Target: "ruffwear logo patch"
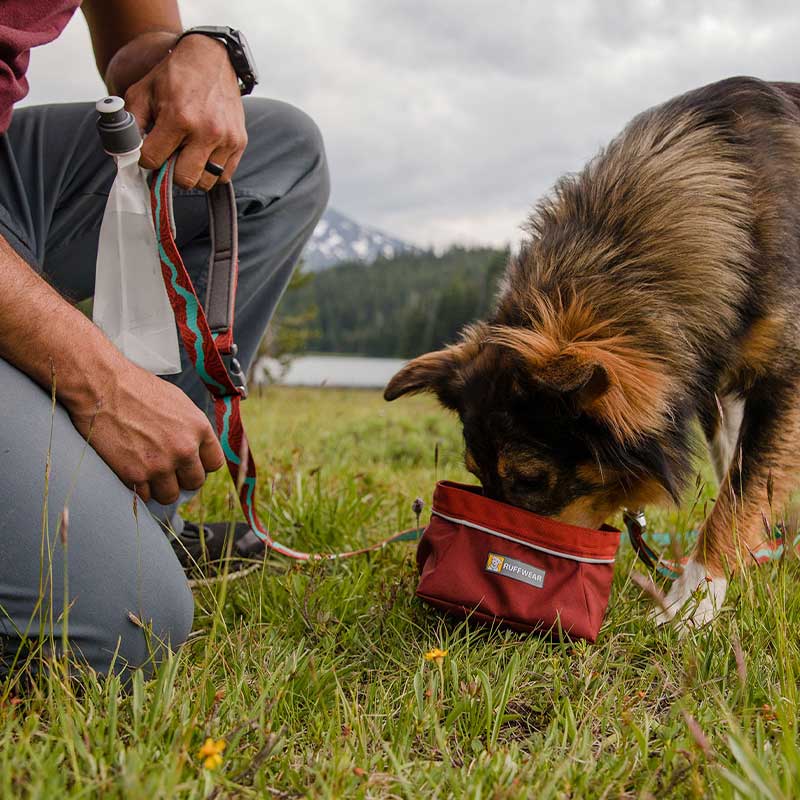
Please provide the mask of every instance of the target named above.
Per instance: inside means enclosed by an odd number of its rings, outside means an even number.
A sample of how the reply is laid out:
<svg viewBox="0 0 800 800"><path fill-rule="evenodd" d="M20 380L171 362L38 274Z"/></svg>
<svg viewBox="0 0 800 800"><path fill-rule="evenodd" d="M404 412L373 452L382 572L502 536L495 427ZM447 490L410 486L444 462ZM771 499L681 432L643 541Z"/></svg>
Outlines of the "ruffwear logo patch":
<svg viewBox="0 0 800 800"><path fill-rule="evenodd" d="M488 556L485 571L496 574L502 575L538 588L543 588L545 575L545 571L518 560L490 552Z"/></svg>

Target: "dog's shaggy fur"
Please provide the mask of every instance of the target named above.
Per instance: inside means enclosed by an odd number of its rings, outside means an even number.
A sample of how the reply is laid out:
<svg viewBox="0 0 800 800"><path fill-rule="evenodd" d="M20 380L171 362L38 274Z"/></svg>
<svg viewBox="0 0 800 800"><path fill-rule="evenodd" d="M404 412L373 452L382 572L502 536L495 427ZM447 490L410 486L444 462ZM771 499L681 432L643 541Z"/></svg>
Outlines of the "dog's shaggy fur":
<svg viewBox="0 0 800 800"><path fill-rule="evenodd" d="M464 426L467 464L490 495L546 515L595 527L617 509L678 498L690 473L692 420L699 419L710 444L721 479L718 500L705 521L693 558L712 579L748 560L747 551L761 540L800 463L800 84L767 83L751 78L734 78L698 89L641 114L580 173L562 178L529 218L526 242L509 264L493 317L465 329L458 344L412 361L392 379L384 395L390 400L409 392L433 390L445 406L458 411Z"/></svg>

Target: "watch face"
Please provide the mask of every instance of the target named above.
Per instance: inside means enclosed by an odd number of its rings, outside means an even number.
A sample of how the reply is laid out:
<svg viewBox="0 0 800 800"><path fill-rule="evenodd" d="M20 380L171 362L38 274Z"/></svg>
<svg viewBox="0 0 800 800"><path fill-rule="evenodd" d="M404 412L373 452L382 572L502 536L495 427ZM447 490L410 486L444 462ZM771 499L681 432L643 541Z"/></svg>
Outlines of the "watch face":
<svg viewBox="0 0 800 800"><path fill-rule="evenodd" d="M238 37L245 57L248 63L248 67L252 77L252 84L254 85L258 83L258 72L254 58L248 42L245 36L241 31L237 31L236 33Z"/></svg>

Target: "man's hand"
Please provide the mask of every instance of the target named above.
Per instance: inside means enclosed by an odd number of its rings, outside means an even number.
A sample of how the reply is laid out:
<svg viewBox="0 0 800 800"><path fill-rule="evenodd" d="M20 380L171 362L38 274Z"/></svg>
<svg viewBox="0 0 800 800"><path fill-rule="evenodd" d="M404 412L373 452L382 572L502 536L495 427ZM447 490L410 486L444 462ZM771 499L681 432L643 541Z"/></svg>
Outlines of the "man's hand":
<svg viewBox="0 0 800 800"><path fill-rule="evenodd" d="M230 181L247 144L243 107L237 78L223 43L206 36L194 34L182 39L171 52L125 93L126 107L136 118L142 130L150 130L144 141L140 163L145 168L156 169L178 149L182 149L175 166L175 181L184 188L210 189L218 179L203 168L209 160L225 168L220 180ZM138 40L133 40L125 49L136 47Z"/></svg>
<svg viewBox="0 0 800 800"><path fill-rule="evenodd" d="M176 165L176 182L186 188L210 189L218 179L203 169L209 159L223 167L222 181L230 181L247 143L243 109L238 82L223 43L196 33L177 41L182 29L177 0L83 0L81 7L88 24L98 68L110 92L125 97L127 107L135 116L143 131L150 131L143 146L141 165L151 169L159 168L179 147L183 150Z"/></svg>
<svg viewBox="0 0 800 800"><path fill-rule="evenodd" d="M67 405L73 424L125 484L132 488L145 502L151 498L165 505L177 501L180 489L195 490L202 486L208 473L218 470L224 463L223 452L207 418L181 390L123 359L115 370L104 381L103 394L99 402L92 402L90 392L81 393Z"/></svg>

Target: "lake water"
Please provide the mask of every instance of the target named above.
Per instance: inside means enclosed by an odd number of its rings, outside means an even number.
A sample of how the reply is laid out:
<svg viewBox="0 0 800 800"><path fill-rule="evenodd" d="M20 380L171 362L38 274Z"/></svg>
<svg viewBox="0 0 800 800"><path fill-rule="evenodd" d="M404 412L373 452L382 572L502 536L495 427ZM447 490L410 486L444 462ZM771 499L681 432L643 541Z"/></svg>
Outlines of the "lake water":
<svg viewBox="0 0 800 800"><path fill-rule="evenodd" d="M291 363L287 372L279 382L284 385L317 387L321 386L347 388L383 388L406 361L399 359L329 355L297 356ZM279 374L274 361L265 360L274 376ZM263 369L258 365L255 370L256 382L263 379Z"/></svg>

